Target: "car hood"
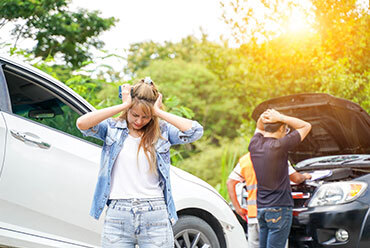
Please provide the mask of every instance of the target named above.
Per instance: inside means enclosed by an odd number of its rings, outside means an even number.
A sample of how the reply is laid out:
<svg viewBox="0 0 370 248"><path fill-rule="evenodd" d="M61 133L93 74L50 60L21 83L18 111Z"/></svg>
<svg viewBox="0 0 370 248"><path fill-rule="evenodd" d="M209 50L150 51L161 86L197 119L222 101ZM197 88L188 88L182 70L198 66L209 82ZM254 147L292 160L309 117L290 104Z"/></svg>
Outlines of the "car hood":
<svg viewBox="0 0 370 248"><path fill-rule="evenodd" d="M252 114L252 119L257 120L261 113L269 108L273 108L282 113L302 119L311 123L312 127L311 131L304 141L293 151L289 153L289 160L295 164L305 159L322 156L345 154L370 154L370 117L368 113L356 103L327 94L321 93L307 93L285 96L271 99L261 103L255 109Z"/></svg>
<svg viewBox="0 0 370 248"><path fill-rule="evenodd" d="M317 157L309 159L304 160L296 164L295 168L298 170L307 170L324 169L347 168L366 168L370 169L370 154L347 154L345 155L337 155L331 156Z"/></svg>

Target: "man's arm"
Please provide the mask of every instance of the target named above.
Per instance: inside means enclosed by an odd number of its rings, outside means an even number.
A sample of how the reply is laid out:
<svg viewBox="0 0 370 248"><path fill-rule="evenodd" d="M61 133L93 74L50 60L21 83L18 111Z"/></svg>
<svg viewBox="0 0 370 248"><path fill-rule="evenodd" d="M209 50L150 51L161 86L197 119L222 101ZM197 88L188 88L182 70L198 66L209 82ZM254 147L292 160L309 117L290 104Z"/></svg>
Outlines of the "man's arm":
<svg viewBox="0 0 370 248"><path fill-rule="evenodd" d="M289 175L291 181L297 184L303 183L306 180L311 179L311 175L307 173L302 173L304 174L297 172L295 172Z"/></svg>
<svg viewBox="0 0 370 248"><path fill-rule="evenodd" d="M240 183L238 182L240 181L234 180L229 178L227 181L227 187L229 196L232 203L238 215L242 217L245 221L247 217L247 210L242 208L239 203L237 199L235 188L236 184Z"/></svg>
<svg viewBox="0 0 370 248"><path fill-rule="evenodd" d="M261 133L263 136L265 132L263 122L263 114L261 114L257 121L255 133Z"/></svg>
<svg viewBox="0 0 370 248"><path fill-rule="evenodd" d="M306 136L307 136L311 129L311 125L310 123L300 119L282 114L277 111L273 109L268 109L261 115L263 124L264 123L270 123L281 122L286 124L298 131L300 135L301 139L302 142Z"/></svg>

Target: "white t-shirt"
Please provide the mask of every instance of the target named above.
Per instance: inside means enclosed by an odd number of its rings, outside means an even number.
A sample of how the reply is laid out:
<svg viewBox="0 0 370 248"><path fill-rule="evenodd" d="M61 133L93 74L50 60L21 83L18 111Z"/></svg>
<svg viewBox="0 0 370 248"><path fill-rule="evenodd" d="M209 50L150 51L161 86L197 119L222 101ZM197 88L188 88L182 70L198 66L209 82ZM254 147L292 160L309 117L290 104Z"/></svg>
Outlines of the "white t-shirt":
<svg viewBox="0 0 370 248"><path fill-rule="evenodd" d="M163 192L159 185L159 176L156 174L151 172L147 158L144 153L143 148L140 149L139 154L137 154L138 149L141 139L141 137L136 138L128 135L123 145L122 149L115 162L112 172L112 177L111 190L109 199L118 199L141 198L163 197Z"/></svg>

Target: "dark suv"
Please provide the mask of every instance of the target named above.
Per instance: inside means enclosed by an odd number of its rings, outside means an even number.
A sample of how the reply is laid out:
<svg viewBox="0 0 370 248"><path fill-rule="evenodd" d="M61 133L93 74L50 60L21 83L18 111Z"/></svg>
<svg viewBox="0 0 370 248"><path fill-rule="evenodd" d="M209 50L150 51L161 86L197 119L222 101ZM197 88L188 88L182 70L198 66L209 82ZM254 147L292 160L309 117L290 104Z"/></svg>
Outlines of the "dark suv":
<svg viewBox="0 0 370 248"><path fill-rule="evenodd" d="M257 120L261 113L268 108L273 108L285 114L300 118L312 124L312 130L305 140L293 151L289 155L289 160L295 167L297 171L313 173L314 179L299 185L292 185L292 192L295 204L293 215L293 223L289 241L289 247L355 247L370 248L370 192L369 188L370 182L370 115L362 108L353 102L326 94L318 93L292 95L276 98L266 101L257 106L252 115L253 119Z"/></svg>

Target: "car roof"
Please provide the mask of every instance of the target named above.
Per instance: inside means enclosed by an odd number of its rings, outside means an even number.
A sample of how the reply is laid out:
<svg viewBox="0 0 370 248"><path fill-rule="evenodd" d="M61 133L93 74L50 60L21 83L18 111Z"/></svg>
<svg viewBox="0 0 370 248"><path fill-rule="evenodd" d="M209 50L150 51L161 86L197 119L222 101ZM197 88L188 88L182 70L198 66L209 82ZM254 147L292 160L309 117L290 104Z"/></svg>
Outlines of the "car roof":
<svg viewBox="0 0 370 248"><path fill-rule="evenodd" d="M12 66L19 70L25 71L32 74L33 75L46 80L50 82L54 85L66 91L81 102L83 102L85 106L86 107L91 111L95 110L95 108L82 97L65 84L61 82L55 78L44 72L40 70L35 67L28 64L16 58L11 57L4 55L0 55L0 62L2 62L8 66Z"/></svg>

